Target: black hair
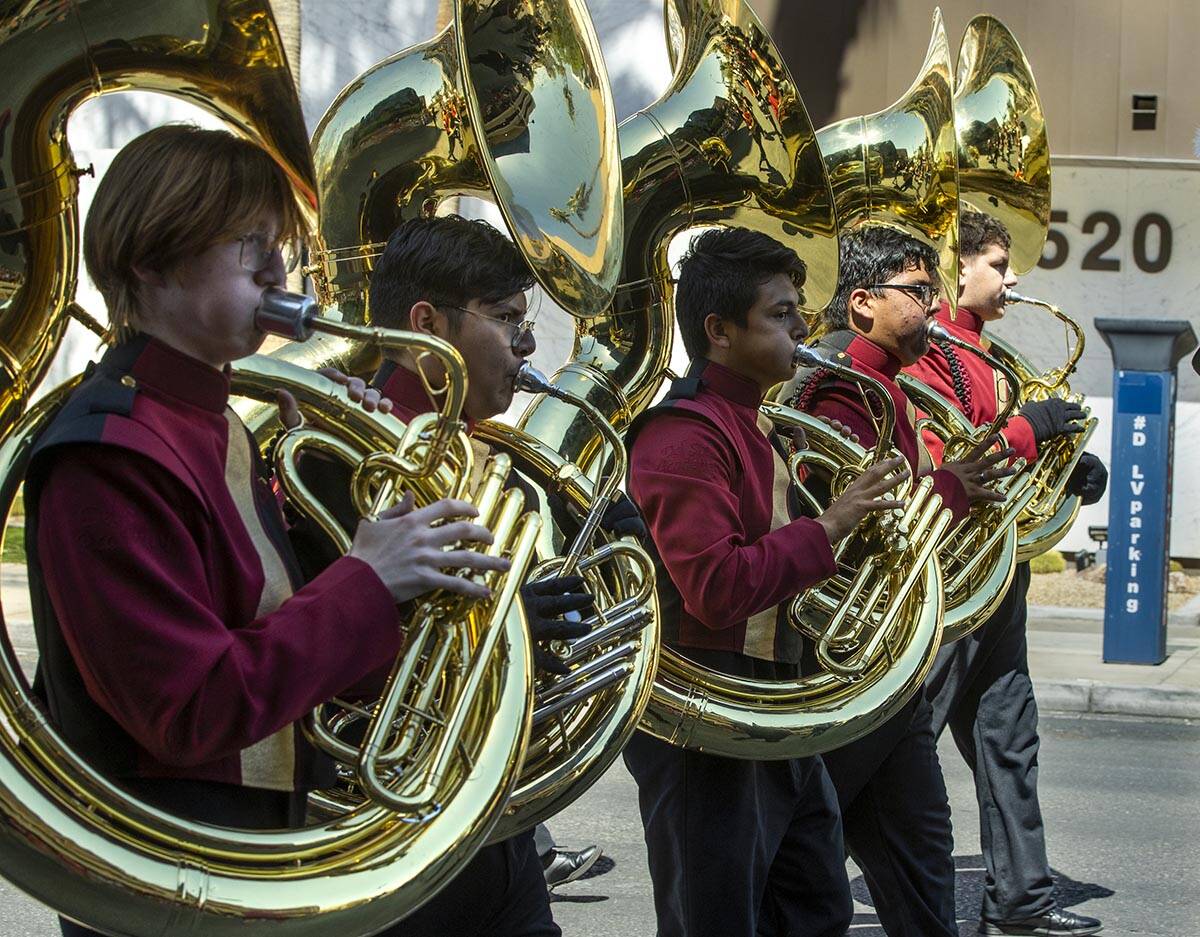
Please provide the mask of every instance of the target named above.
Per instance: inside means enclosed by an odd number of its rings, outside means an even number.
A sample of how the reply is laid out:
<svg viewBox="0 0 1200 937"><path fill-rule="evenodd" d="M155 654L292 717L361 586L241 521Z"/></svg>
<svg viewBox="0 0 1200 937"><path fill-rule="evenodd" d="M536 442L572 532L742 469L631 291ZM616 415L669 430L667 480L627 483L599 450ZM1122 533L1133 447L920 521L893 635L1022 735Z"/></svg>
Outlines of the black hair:
<svg viewBox="0 0 1200 937"><path fill-rule="evenodd" d="M938 268L938 255L934 248L899 230L881 225L869 224L842 235L840 239L838 289L823 313L824 322L832 330L843 330L849 328L849 297L855 290L886 282L894 276L922 265L936 279Z"/></svg>
<svg viewBox="0 0 1200 937"><path fill-rule="evenodd" d="M941 351L946 358L950 369L954 392L956 397L962 405L963 411L969 418L972 414L972 393L970 384L967 379L965 370L952 343L944 339L932 338L931 340Z"/></svg>
<svg viewBox="0 0 1200 937"><path fill-rule="evenodd" d="M532 272L515 245L498 230L485 222L448 215L406 220L393 232L372 273L369 291L369 305L372 324L387 328L406 329L411 326L409 312L416 302L425 301L443 309L453 330L458 328L462 314L455 306L464 307L471 301L497 302L531 287L534 281Z"/></svg>
<svg viewBox="0 0 1200 937"><path fill-rule="evenodd" d="M759 287L774 275L787 274L800 290L807 274L804 263L793 250L765 234L740 227L721 227L705 231L694 239L682 259L675 298L676 315L684 347L690 358L703 357L709 349L703 321L711 313L744 328L747 322L747 314L757 300Z"/></svg>
<svg viewBox="0 0 1200 937"><path fill-rule="evenodd" d="M1003 223L987 214L972 210L964 210L960 212L959 225L959 253L961 257L966 258L979 255L989 246L995 244L1007 250L1011 245L1011 238L1008 230Z"/></svg>

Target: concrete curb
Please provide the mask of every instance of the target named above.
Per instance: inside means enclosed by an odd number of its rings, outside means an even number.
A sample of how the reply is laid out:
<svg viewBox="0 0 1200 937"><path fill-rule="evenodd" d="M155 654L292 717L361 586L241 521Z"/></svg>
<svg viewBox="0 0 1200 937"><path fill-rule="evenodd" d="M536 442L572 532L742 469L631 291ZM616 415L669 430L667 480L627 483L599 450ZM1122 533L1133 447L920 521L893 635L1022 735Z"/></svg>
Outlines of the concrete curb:
<svg viewBox="0 0 1200 937"><path fill-rule="evenodd" d="M1027 610L1030 622L1042 620L1068 620L1103 621L1105 611L1101 608L1086 608L1030 605ZM1168 613L1168 626L1200 626L1200 594L1178 609Z"/></svg>
<svg viewBox="0 0 1200 937"><path fill-rule="evenodd" d="M1107 684L1092 680L1069 681L1035 681L1035 691L1039 709L1049 712L1112 714L1144 717L1200 719L1200 690L1176 687Z"/></svg>

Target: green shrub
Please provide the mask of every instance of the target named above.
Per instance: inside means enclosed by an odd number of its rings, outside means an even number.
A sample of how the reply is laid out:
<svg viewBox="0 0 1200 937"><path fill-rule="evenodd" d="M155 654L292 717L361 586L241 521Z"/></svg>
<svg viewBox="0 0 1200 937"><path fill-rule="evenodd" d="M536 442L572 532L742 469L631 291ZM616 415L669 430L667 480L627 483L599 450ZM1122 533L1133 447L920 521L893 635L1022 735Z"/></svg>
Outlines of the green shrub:
<svg viewBox="0 0 1200 937"><path fill-rule="evenodd" d="M9 526L5 532L2 557L2 561L6 563L26 564L25 541L25 528L21 526Z"/></svg>
<svg viewBox="0 0 1200 937"><path fill-rule="evenodd" d="M1183 566L1181 562L1177 560L1169 560L1169 572L1183 572Z"/></svg>
<svg viewBox="0 0 1200 937"><path fill-rule="evenodd" d="M1059 573L1065 570L1066 562L1061 552L1054 550L1050 550L1033 558L1030 562L1031 573L1037 574Z"/></svg>

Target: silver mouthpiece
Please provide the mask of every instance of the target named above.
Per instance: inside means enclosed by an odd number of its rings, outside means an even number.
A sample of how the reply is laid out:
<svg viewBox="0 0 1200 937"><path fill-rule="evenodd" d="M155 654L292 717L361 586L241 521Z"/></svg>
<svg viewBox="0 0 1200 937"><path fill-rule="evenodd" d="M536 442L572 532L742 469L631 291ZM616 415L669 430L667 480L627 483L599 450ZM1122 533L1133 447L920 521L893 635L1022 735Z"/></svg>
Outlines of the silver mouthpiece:
<svg viewBox="0 0 1200 937"><path fill-rule="evenodd" d="M797 368L803 366L817 368L835 368L836 364L821 354L814 348L801 344L797 344L794 351L792 361L792 367Z"/></svg>
<svg viewBox="0 0 1200 937"><path fill-rule="evenodd" d="M531 393L542 393L561 398L564 396L562 391L550 382L546 376L527 361L520 366L515 378L514 385L516 390Z"/></svg>
<svg viewBox="0 0 1200 937"><path fill-rule="evenodd" d="M255 313L255 326L261 331L297 341L305 341L312 336L312 322L318 312L318 303L307 295L286 291L272 286L264 291L260 304Z"/></svg>
<svg viewBox="0 0 1200 937"><path fill-rule="evenodd" d="M933 320L930 320L926 329L928 337L932 340L943 341L949 340L951 336L941 324Z"/></svg>
<svg viewBox="0 0 1200 937"><path fill-rule="evenodd" d="M1005 304L1010 304L1030 302L1029 298L1011 289L1005 289L1003 296L1003 300Z"/></svg>

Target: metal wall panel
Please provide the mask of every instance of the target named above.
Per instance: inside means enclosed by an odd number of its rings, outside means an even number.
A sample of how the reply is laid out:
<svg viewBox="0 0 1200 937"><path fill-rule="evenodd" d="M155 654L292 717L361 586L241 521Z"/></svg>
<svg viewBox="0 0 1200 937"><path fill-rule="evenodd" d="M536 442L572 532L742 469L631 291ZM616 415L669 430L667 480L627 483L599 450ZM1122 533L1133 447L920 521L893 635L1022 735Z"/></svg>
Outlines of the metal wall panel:
<svg viewBox="0 0 1200 937"><path fill-rule="evenodd" d="M1132 130L1131 109L1122 115L1118 109L1118 154L1124 156L1167 157L1165 125L1171 111L1165 106L1169 86L1168 65L1168 37L1171 26L1170 3L1163 3L1158 15L1147 15L1146 4L1132 0L1123 0L1119 30L1120 52L1118 103L1130 109L1133 94L1148 93L1158 95L1158 110L1156 130Z"/></svg>
<svg viewBox="0 0 1200 937"><path fill-rule="evenodd" d="M1200 85L1200 56L1197 44L1200 39L1200 4L1193 0L1169 0L1170 27L1166 39L1167 74L1169 83L1163 116L1165 122L1164 139L1164 154L1178 158L1197 154L1196 136L1200 127L1200 94L1196 93Z"/></svg>
<svg viewBox="0 0 1200 937"><path fill-rule="evenodd" d="M984 11L998 16L1016 34L1031 61L1047 111L1052 150L1057 154L1195 159L1194 140L1200 121L1200 57L1195 46L1200 32L1200 2L1186 0L940 0L952 48L956 48L968 19ZM902 95L919 65L926 46L933 4L926 0L841 0L832 8L827 0L755 0L755 6L770 24L807 100L821 101L832 93L832 106L812 108L819 123L877 110ZM1158 94L1159 122L1155 131L1133 131L1131 107L1133 93Z"/></svg>

